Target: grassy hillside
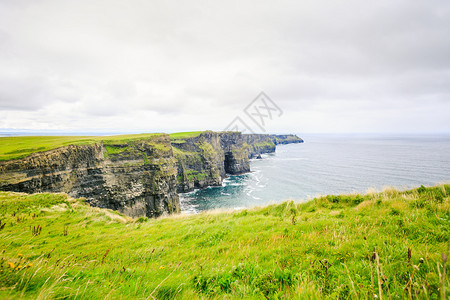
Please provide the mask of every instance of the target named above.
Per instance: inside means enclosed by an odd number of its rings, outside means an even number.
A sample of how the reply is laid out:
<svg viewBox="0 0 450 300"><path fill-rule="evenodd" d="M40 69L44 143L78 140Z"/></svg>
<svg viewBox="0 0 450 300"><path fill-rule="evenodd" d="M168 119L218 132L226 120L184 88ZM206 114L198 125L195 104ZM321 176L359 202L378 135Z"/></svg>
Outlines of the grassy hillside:
<svg viewBox="0 0 450 300"><path fill-rule="evenodd" d="M320 297L332 299L397 299L402 298L445 299L443 288L449 289L448 273L445 269L445 253L449 254L450 206L449 202L450 184L401 192L393 190L363 195L329 196L301 204L291 202L260 208L229 212L212 212L188 216L182 215L152 220L143 218L132 220L116 212L89 207L81 200L71 199L63 194L41 194L29 195L0 192L0 298L137 299L193 299L197 298L234 299L248 298L263 299L314 299Z"/></svg>

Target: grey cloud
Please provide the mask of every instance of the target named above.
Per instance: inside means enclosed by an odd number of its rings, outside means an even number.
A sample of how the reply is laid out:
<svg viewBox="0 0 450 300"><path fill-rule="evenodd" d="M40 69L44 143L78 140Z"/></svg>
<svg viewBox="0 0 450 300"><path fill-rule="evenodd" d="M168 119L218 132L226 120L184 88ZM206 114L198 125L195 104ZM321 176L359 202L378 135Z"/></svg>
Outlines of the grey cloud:
<svg viewBox="0 0 450 300"><path fill-rule="evenodd" d="M450 34L450 2L443 0L386 0L367 2L353 0L281 1L192 1L188 3L174 1L152 2L141 0L124 1L88 0L71 1L59 0L1 1L0 9L0 109L5 110L42 111L51 115L57 109L68 115L75 112L91 127L97 124L116 126L120 118L131 120L139 114L170 116L181 123L171 122L166 126L182 127L189 118L206 127L216 127L215 121L227 114L235 115L263 89L281 107L295 115L307 110L320 115L332 108L340 115L374 109L386 109L402 118L401 105L419 109L427 101L441 110L448 107L450 88ZM367 128L378 122L373 115L355 118L355 122L367 122ZM433 122L436 128L450 125L449 121ZM39 120L39 124L53 125L51 118ZM30 114L23 117L33 121L37 114ZM5 124L16 124L14 119L7 119ZM404 125L414 127L409 118ZM286 127L299 125L287 122ZM431 113L423 118L433 119ZM353 128L350 123L342 128ZM312 128L312 123L302 125ZM335 120L330 119L330 128Z"/></svg>
<svg viewBox="0 0 450 300"><path fill-rule="evenodd" d="M74 102L79 99L75 89L69 82L53 82L48 78L29 75L31 76L6 77L5 75L0 74L0 108L6 110L19 110L32 111L41 109L52 103L59 102Z"/></svg>
<svg viewBox="0 0 450 300"><path fill-rule="evenodd" d="M46 82L41 79L33 78L24 78L16 79L2 78L0 81L0 108L7 110L36 110L45 106L49 101L49 99L53 98L47 89Z"/></svg>

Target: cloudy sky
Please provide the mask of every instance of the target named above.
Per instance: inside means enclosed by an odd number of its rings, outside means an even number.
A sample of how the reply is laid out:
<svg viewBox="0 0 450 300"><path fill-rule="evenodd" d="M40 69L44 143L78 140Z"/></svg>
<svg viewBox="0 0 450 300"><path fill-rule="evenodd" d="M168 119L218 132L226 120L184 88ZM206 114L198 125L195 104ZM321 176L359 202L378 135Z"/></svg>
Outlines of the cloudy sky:
<svg viewBox="0 0 450 300"><path fill-rule="evenodd" d="M258 0L220 1L126 0L0 0L0 129L17 129L79 131L171 132L205 129L222 130L238 115L251 126L242 110L263 90L284 113L265 123L264 129L269 132L372 132L427 133L450 132L450 1L414 0L342 1L338 0L266 1Z"/></svg>

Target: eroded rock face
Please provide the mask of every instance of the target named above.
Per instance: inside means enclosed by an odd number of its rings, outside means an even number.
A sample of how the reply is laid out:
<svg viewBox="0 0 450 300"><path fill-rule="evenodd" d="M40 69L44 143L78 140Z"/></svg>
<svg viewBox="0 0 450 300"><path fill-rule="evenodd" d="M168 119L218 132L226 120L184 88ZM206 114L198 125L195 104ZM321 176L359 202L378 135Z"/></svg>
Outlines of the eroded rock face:
<svg viewBox="0 0 450 300"><path fill-rule="evenodd" d="M186 192L194 190L196 188L203 188L209 186L216 186L221 185L223 179L226 175L224 160L224 151L222 148L220 136L216 133L212 132L206 132L196 137L190 138L183 140L176 140L171 143L174 148L174 155L177 161L178 170L177 179L177 190L180 192Z"/></svg>
<svg viewBox="0 0 450 300"><path fill-rule="evenodd" d="M0 162L0 190L25 192L29 193L42 192L65 192L74 197L84 197L92 206L114 209L132 217L143 216L154 217L166 213L179 212L179 200L176 190L176 160L174 159L169 137L166 134L143 141L135 141L119 144L109 144L73 145L31 155L23 159Z"/></svg>
<svg viewBox="0 0 450 300"><path fill-rule="evenodd" d="M266 153L271 153L275 152L276 148L274 141L273 143L273 139L270 135L264 134L245 134L244 133L243 138L245 141L249 146L249 158L255 158L259 155Z"/></svg>
<svg viewBox="0 0 450 300"><path fill-rule="evenodd" d="M305 142L300 138L297 136L293 134L286 134L284 135L269 135L275 145L282 144L301 143Z"/></svg>
<svg viewBox="0 0 450 300"><path fill-rule="evenodd" d="M0 162L0 190L31 193L42 192L65 192L74 197L84 197L88 203L94 206L113 209L133 217L145 216L156 217L166 213L175 213L180 211L178 192L187 192L199 188L221 185L227 174L240 174L251 171L249 159L257 157L261 154L275 152L275 144L283 143L304 142L294 135L279 136L251 134L247 135L236 132L215 132L207 131L198 136L182 140L171 141L167 134L156 135L145 139L122 142L102 142L86 145L72 145L34 154L21 159Z"/></svg>
<svg viewBox="0 0 450 300"><path fill-rule="evenodd" d="M275 143L279 143L288 138L290 142L304 142L295 135L288 135L280 137L275 135L255 134L243 134L239 132L205 132L196 137L190 138L183 140L176 140L172 142L175 156L178 162L178 174L177 179L179 192L188 192L198 188L203 188L209 186L216 186L220 185L227 174L235 175L245 173L250 171L250 163L249 159L255 158L264 153L268 153L275 152Z"/></svg>
<svg viewBox="0 0 450 300"><path fill-rule="evenodd" d="M242 134L238 132L212 132L208 131L203 133L196 137L190 138L183 140L176 140L172 142L175 156L178 162L178 192L185 192L191 191L197 188L203 188L209 186L217 186L221 185L224 178L229 174L241 174L250 171L249 154L249 146L246 144Z"/></svg>

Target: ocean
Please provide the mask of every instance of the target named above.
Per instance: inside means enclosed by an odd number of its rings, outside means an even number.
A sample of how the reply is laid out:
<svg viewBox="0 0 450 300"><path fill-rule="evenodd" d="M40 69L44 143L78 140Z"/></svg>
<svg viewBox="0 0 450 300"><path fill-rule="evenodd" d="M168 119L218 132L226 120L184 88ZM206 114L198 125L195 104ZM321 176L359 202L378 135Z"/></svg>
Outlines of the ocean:
<svg viewBox="0 0 450 300"><path fill-rule="evenodd" d="M450 181L450 135L434 136L342 135L298 135L306 141L302 144L278 145L275 153L263 155L263 159L250 161L252 172L237 176L228 176L220 187L211 187L180 195L181 211L187 213L196 213L206 210L221 208L229 208L238 209L280 203L287 200L306 201L320 195L349 193L358 192L363 193L370 189L381 190L385 187L392 187L403 189L418 187L422 185L428 186Z"/></svg>

